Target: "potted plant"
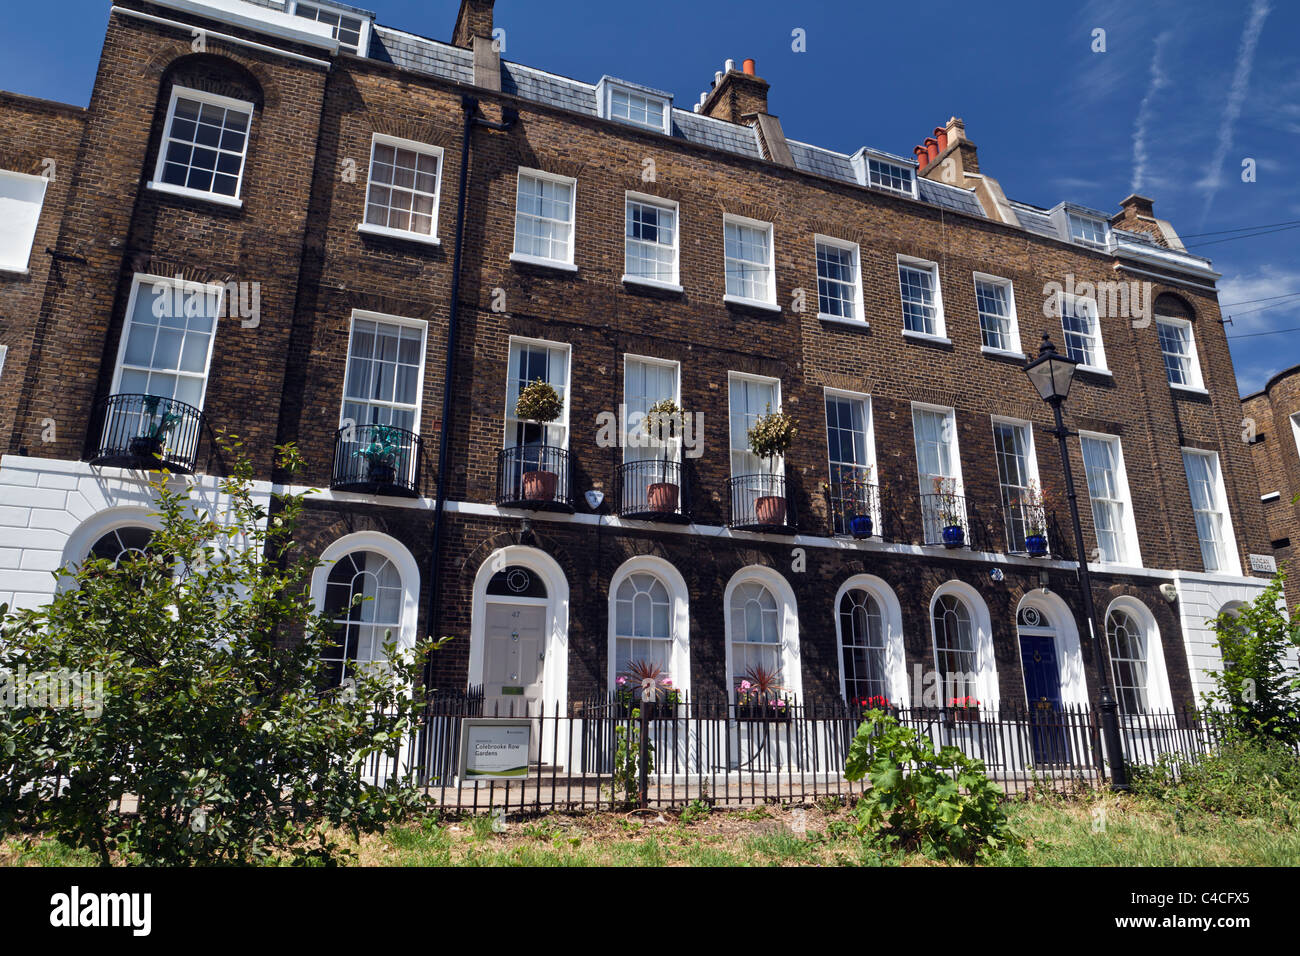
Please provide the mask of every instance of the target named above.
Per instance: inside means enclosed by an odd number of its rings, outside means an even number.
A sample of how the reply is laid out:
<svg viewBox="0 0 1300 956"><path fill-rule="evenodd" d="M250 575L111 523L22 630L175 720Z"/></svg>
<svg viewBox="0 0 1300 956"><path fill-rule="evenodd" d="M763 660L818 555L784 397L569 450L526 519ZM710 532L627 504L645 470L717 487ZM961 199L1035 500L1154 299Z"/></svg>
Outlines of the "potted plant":
<svg viewBox="0 0 1300 956"><path fill-rule="evenodd" d="M871 537L874 531L873 519L871 514L868 493L871 484L872 466L865 466L861 472L855 469L841 481L841 499L845 512L849 533L856 539L866 539Z"/></svg>
<svg viewBox="0 0 1300 956"><path fill-rule="evenodd" d="M1046 510L1043 492L1036 481L1030 481L1024 496L1025 522L1026 535L1025 539L1026 551L1030 557L1045 557L1048 552L1048 544L1046 532Z"/></svg>
<svg viewBox="0 0 1300 956"><path fill-rule="evenodd" d="M972 696L953 697L949 703L951 718L957 722L978 722L980 717L980 702Z"/></svg>
<svg viewBox="0 0 1300 956"><path fill-rule="evenodd" d="M138 435L130 439L129 448L132 457L138 460L154 461L161 458L166 437L181 420L181 416L170 411L158 414L159 403L163 400L158 396L145 396L143 404L144 416L141 423L144 430Z"/></svg>
<svg viewBox="0 0 1300 956"><path fill-rule="evenodd" d="M629 662L623 673L616 678L614 695L620 717L630 716L634 709L645 706L648 717L670 717L675 715L677 705L681 703L681 693L672 686L672 680L658 663L642 659L636 659ZM653 681L655 690L653 702L644 701L647 681Z"/></svg>
<svg viewBox="0 0 1300 956"><path fill-rule="evenodd" d="M367 470L367 480L377 485L392 485L395 480L395 464L397 456L402 447L402 431L393 425L370 425L370 437L367 443L354 451L353 456L365 458Z"/></svg>
<svg viewBox="0 0 1300 956"><path fill-rule="evenodd" d="M961 547L964 543L964 513L959 496L954 493L954 479L935 476L932 480L935 494L937 498L937 512L944 546L951 549Z"/></svg>
<svg viewBox="0 0 1300 956"><path fill-rule="evenodd" d="M756 456L768 462L768 474L772 474L774 458L783 457L789 451L797 434L797 429L793 418L780 411L772 412L769 404L765 414L759 417L747 433L750 449ZM782 526L786 523L787 503L785 495L762 495L755 499L755 509L758 522L765 525Z"/></svg>
<svg viewBox="0 0 1300 956"><path fill-rule="evenodd" d="M677 483L668 480L668 464L670 452L669 438L675 437L680 428L685 412L671 399L664 399L651 406L646 414L646 422L652 433L659 436L663 445L663 467L661 471L661 481L650 484L647 489L648 504L651 511L660 514L673 514L677 512L680 500L680 488Z"/></svg>
<svg viewBox="0 0 1300 956"><path fill-rule="evenodd" d="M559 418L563 411L563 402L555 389L550 383L538 378L521 389L515 408L516 417L523 421L532 422L543 426L543 435L545 435L545 425ZM540 459L536 470L524 472L521 481L521 492L524 499L534 501L551 501L555 497L558 481L557 474L542 468Z"/></svg>
<svg viewBox="0 0 1300 956"><path fill-rule="evenodd" d="M756 665L748 669L736 689L736 718L740 721L759 721L788 720L792 711L791 702L783 695L784 689L781 683L780 672L766 668L761 665Z"/></svg>

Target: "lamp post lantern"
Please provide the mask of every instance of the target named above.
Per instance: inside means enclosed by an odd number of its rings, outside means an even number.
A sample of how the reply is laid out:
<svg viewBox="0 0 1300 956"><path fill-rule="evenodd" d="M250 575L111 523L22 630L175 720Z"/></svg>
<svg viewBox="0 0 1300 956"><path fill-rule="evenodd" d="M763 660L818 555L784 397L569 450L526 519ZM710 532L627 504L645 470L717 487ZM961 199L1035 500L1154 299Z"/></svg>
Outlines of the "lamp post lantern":
<svg viewBox="0 0 1300 956"><path fill-rule="evenodd" d="M1109 676L1109 666L1098 649L1095 616L1087 559L1066 438L1073 434L1064 426L1062 407L1068 395L1077 365L1076 361L1058 353L1048 334L1044 333L1038 357L1026 364L1025 371L1041 397L1053 410L1055 422L1054 435L1058 439L1078 558L1078 574L1089 635L1099 675L1099 708L1102 731L1112 770L1112 790L1123 791L1129 788L1117 717L1117 704L1112 692Z"/></svg>

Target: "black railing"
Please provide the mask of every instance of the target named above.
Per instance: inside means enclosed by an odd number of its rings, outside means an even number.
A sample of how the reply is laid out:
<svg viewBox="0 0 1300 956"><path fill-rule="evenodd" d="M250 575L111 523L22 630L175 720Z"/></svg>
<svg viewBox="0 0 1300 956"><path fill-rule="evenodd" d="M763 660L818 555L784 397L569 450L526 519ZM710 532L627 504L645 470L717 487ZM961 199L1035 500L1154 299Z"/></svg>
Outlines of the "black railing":
<svg viewBox="0 0 1300 956"><path fill-rule="evenodd" d="M389 425L365 424L344 426L336 432L331 488L335 490L408 497L418 497L422 452L422 439L418 434Z"/></svg>
<svg viewBox="0 0 1300 956"><path fill-rule="evenodd" d="M620 517L656 520L681 521L689 520L689 507L685 469L680 462L669 459L649 459L625 462L618 467L617 512Z"/></svg>
<svg viewBox="0 0 1300 956"><path fill-rule="evenodd" d="M570 484L569 453L565 449L548 445L525 445L505 449L499 454L498 467L497 504L501 506L548 510L573 511Z"/></svg>
<svg viewBox="0 0 1300 956"><path fill-rule="evenodd" d="M104 399L98 406L99 442L90 459L90 464L147 469L164 469L179 473L192 473L195 468L204 425L203 413L197 408L173 399L141 394L116 394Z"/></svg>
<svg viewBox="0 0 1300 956"><path fill-rule="evenodd" d="M924 494L920 496L923 536L923 544L928 545L942 545L949 548L970 547L970 523L968 519L966 499L962 496L941 493L937 494Z"/></svg>
<svg viewBox="0 0 1300 956"><path fill-rule="evenodd" d="M502 807L508 812L539 813L565 808L611 809L640 803L660 807L681 806L698 799L719 806L780 802L803 803L825 796L856 797L867 783L846 781L843 771L849 750L868 709L842 700L789 701L761 712L723 699L680 699L647 707L641 724L641 706L603 695L569 703L485 699L479 687L466 694L436 695L427 702L417 732L383 756L368 761L361 772L371 780L411 775L442 808L476 812ZM1010 796L1028 797L1046 790L1061 793L1105 786L1111 770L1096 712L1085 706L1004 704L1000 708L884 707L885 712L938 747L953 746L985 764L988 775ZM1188 709L1123 717L1123 749L1130 766L1149 766L1164 758L1176 772L1217 748L1229 715ZM485 782L467 778L458 762L461 721L468 718L527 717L533 725L529 772L523 780ZM645 793L641 793L636 755L643 726L649 742ZM631 747L632 761L619 760L620 750Z"/></svg>
<svg viewBox="0 0 1300 956"><path fill-rule="evenodd" d="M883 537L882 516L878 486L874 483L854 482L832 482L827 487L829 521L832 535L851 536L856 538Z"/></svg>
<svg viewBox="0 0 1300 956"><path fill-rule="evenodd" d="M1046 557L1049 551L1046 510L1041 506L1015 500L1004 500L1003 509L1003 520L1006 537L1006 545L1008 553L1029 555L1035 557Z"/></svg>
<svg viewBox="0 0 1300 956"><path fill-rule="evenodd" d="M728 527L732 529L792 533L797 529L793 503L786 493L786 480L782 475L752 474L732 478L728 480L730 507Z"/></svg>

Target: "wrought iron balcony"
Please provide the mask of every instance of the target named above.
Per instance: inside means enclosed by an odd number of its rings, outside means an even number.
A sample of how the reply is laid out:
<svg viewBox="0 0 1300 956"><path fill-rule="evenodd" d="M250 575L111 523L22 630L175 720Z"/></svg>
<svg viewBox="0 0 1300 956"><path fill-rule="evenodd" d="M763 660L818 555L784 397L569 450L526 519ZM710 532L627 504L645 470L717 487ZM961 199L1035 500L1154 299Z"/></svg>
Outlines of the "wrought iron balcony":
<svg viewBox="0 0 1300 956"><path fill-rule="evenodd" d="M882 516L880 504L879 490L876 484L863 481L830 482L827 487L827 495L830 527L833 535L860 538L882 537Z"/></svg>
<svg viewBox="0 0 1300 956"><path fill-rule="evenodd" d="M1004 495L1003 510L1003 517L1008 553L1026 555L1033 557L1045 557L1050 553L1049 538L1047 531L1047 515L1044 507L1013 499L1007 500Z"/></svg>
<svg viewBox="0 0 1300 956"><path fill-rule="evenodd" d="M498 456L497 506L573 512L570 478L569 454L566 449L548 445L523 445L504 449Z"/></svg>
<svg viewBox="0 0 1300 956"><path fill-rule="evenodd" d="M788 498L786 490L786 479L781 475L753 474L728 479L730 503L730 513L728 527L732 529L794 534L797 530L793 504Z"/></svg>
<svg viewBox="0 0 1300 956"><path fill-rule="evenodd" d="M331 489L387 496L418 497L422 449L422 439L418 434L389 425L365 424L345 426L336 432Z"/></svg>
<svg viewBox="0 0 1300 956"><path fill-rule="evenodd" d="M967 505L965 497L946 493L934 494L924 494L920 496L923 531L923 544L928 545L941 545L949 548L970 547L970 525L967 515Z"/></svg>
<svg viewBox="0 0 1300 956"><path fill-rule="evenodd" d="M176 473L191 474L195 469L204 423L203 414L198 408L169 398L143 394L117 394L104 399L97 408L97 420L101 423L98 444L90 459L90 464L142 469L164 469Z"/></svg>
<svg viewBox="0 0 1300 956"><path fill-rule="evenodd" d="M623 518L680 522L690 521L685 470L679 461L659 459L623 462L618 468L617 514Z"/></svg>

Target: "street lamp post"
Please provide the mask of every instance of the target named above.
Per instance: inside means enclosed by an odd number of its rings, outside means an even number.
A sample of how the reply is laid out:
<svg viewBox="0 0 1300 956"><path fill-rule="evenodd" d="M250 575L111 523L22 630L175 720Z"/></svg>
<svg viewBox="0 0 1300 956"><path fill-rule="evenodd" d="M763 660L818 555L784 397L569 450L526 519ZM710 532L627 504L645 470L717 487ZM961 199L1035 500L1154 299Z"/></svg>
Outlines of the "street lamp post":
<svg viewBox="0 0 1300 956"><path fill-rule="evenodd" d="M1129 788L1117 717L1117 704L1112 693L1107 665L1098 650L1094 608L1084 540L1066 439L1072 434L1064 425L1062 407L1068 394L1077 365L1076 361L1058 353L1048 334L1044 333L1038 357L1024 366L1026 373L1044 401L1050 405L1054 413L1055 427L1053 433L1058 440L1078 557L1078 574L1090 639L1099 675L1099 708L1102 731L1107 752L1110 756L1112 789L1123 792Z"/></svg>

